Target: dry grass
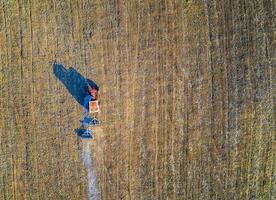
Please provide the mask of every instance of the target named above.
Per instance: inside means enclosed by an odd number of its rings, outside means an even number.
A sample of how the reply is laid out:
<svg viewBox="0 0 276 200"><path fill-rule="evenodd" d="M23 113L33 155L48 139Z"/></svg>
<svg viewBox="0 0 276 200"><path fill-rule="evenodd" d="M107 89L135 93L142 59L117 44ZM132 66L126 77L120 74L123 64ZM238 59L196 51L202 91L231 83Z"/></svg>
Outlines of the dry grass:
<svg viewBox="0 0 276 200"><path fill-rule="evenodd" d="M103 123L91 146L102 199L275 199L275 86L275 54L272 49L275 44L275 2L270 0L234 1L227 0L215 1L176 1L172 0L146 1L67 0L59 1L31 0L27 1L1 0L0 5L0 144L0 199L87 199L86 171L81 161L82 141L72 132L79 125L82 109L53 74L52 65L54 60L66 66L73 66L81 73L97 82L101 88L101 119Z"/></svg>

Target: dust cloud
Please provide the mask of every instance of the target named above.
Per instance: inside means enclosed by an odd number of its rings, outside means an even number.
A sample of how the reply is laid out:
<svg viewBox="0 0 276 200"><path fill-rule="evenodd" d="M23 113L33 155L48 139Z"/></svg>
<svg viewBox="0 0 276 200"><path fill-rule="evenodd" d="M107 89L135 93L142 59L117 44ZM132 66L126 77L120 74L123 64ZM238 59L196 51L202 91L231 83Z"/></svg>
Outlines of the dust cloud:
<svg viewBox="0 0 276 200"><path fill-rule="evenodd" d="M82 160L84 164L87 169L88 189L89 194L88 195L88 199L91 200L96 200L100 199L99 196L99 194L97 186L97 178L95 172L93 168L93 163L91 157L91 149L90 147L93 141L94 140L84 140L83 143Z"/></svg>

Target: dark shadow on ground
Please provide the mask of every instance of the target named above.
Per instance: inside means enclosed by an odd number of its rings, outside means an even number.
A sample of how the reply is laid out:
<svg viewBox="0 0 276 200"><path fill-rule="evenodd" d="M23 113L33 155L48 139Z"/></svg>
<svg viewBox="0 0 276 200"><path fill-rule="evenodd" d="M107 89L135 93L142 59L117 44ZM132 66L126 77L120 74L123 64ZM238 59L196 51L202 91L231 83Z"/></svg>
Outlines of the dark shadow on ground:
<svg viewBox="0 0 276 200"><path fill-rule="evenodd" d="M99 90L99 88L97 84L93 81L89 79L87 79L82 75L74 68L70 66L67 70L62 64L54 63L53 66L53 72L57 78L61 81L69 92L81 106L83 106L83 102L86 95L88 95L88 84L98 90Z"/></svg>

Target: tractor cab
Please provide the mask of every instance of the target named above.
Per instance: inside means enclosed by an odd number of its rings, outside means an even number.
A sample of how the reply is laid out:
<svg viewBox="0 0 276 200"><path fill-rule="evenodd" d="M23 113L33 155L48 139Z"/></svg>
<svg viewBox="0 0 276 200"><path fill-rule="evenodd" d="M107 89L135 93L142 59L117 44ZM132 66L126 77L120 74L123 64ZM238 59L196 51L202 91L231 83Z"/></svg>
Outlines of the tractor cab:
<svg viewBox="0 0 276 200"><path fill-rule="evenodd" d="M89 113L93 115L94 114L99 112L100 111L99 107L99 103L98 100L91 100L89 103Z"/></svg>

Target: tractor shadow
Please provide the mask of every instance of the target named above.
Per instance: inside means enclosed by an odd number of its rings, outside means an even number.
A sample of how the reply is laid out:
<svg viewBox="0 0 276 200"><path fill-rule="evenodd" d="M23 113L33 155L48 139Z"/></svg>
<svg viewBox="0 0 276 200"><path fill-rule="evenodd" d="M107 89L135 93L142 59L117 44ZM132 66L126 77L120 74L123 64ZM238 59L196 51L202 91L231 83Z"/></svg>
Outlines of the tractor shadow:
<svg viewBox="0 0 276 200"><path fill-rule="evenodd" d="M59 81L61 81L68 91L81 106L83 107L83 103L84 99L88 93L88 84L98 90L100 90L98 86L95 82L91 80L86 78L78 72L75 68L71 67L70 66L67 70L62 64L57 63L53 63L53 72L56 77Z"/></svg>

